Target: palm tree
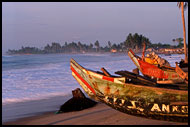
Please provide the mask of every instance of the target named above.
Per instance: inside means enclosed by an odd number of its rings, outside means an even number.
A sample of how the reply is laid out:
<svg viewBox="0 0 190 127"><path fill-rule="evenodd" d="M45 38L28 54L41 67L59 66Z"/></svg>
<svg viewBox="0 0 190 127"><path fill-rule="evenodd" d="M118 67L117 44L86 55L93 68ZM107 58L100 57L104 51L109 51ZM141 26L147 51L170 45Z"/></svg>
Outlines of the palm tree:
<svg viewBox="0 0 190 127"><path fill-rule="evenodd" d="M96 46L96 53L98 49L99 52L100 44L99 46L99 41L97 40L94 45Z"/></svg>
<svg viewBox="0 0 190 127"><path fill-rule="evenodd" d="M111 50L111 46L112 46L110 41L108 41L108 46Z"/></svg>
<svg viewBox="0 0 190 127"><path fill-rule="evenodd" d="M183 27L183 32L184 40L183 38L184 42L184 47L185 61L183 62L188 63L187 49L186 44L186 32L185 23L184 10L185 9L187 8L187 2L178 2L177 5L180 9L181 8L182 17Z"/></svg>

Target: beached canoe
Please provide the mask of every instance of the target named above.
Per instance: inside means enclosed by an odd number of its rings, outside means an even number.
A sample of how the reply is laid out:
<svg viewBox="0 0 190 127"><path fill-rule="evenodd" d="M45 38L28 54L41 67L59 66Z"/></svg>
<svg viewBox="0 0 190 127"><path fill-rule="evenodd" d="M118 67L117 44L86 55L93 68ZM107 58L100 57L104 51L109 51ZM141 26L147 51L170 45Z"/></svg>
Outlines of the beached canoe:
<svg viewBox="0 0 190 127"><path fill-rule="evenodd" d="M154 65L156 64L151 64L142 60L142 58L136 55L135 54L131 49L128 52L128 54L131 59L134 63L144 76L151 77L149 78L156 79L157 81L157 83L170 84L179 83L183 83L186 81L176 72L176 68L175 67L161 66L158 64Z"/></svg>
<svg viewBox="0 0 190 127"><path fill-rule="evenodd" d="M90 97L95 100L100 101L110 106L115 109L125 113L133 115L146 117L148 118L165 120L174 121L187 122L188 118L188 90L180 90L167 88L159 87L153 83L150 85L142 84L139 82L135 82L136 80L131 79L124 76L115 76L104 73L97 71L93 71L85 68L78 64L75 60L71 59L70 64L71 70L73 76L88 95ZM120 71L119 73L124 73L124 71Z"/></svg>

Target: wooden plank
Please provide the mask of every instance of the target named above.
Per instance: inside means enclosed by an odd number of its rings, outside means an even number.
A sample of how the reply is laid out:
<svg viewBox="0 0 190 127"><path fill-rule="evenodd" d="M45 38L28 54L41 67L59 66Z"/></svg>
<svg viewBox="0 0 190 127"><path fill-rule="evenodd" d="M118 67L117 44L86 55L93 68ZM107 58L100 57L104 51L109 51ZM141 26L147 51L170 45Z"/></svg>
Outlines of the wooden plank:
<svg viewBox="0 0 190 127"><path fill-rule="evenodd" d="M139 70L140 69L136 68L132 70L134 72L132 73L139 74Z"/></svg>
<svg viewBox="0 0 190 127"><path fill-rule="evenodd" d="M101 68L101 70L106 76L110 77L111 75L105 68Z"/></svg>
<svg viewBox="0 0 190 127"><path fill-rule="evenodd" d="M177 61L176 63L176 67L175 71L178 73L181 78L187 80L188 82L188 77L187 73L186 73L179 67Z"/></svg>
<svg viewBox="0 0 190 127"><path fill-rule="evenodd" d="M175 67L171 67L163 65L159 65L157 66L161 69L171 70L175 70Z"/></svg>
<svg viewBox="0 0 190 127"><path fill-rule="evenodd" d="M144 77L134 73L127 71L118 71L114 73L117 74L118 74L123 76L127 78L132 80L133 81L137 83L148 85L155 86L156 84L157 83L153 80L149 78Z"/></svg>
<svg viewBox="0 0 190 127"><path fill-rule="evenodd" d="M188 102L171 102L170 105L188 105Z"/></svg>
<svg viewBox="0 0 190 127"><path fill-rule="evenodd" d="M136 79L137 78L136 75L128 73L127 73L124 71L118 71L114 73L125 77L130 78Z"/></svg>
<svg viewBox="0 0 190 127"><path fill-rule="evenodd" d="M167 81L159 80L161 81L157 81L157 83L162 84L171 84L176 83L172 80L165 80Z"/></svg>

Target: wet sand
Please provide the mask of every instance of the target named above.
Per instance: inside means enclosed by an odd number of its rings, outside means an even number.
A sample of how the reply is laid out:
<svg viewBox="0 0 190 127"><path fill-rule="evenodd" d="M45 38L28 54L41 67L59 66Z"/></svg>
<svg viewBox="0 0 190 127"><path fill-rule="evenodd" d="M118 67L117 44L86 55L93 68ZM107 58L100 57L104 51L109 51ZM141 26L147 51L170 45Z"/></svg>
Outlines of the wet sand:
<svg viewBox="0 0 190 127"><path fill-rule="evenodd" d="M48 112L34 116L30 117L22 118L15 121L3 123L3 125L188 125L188 123L183 123L167 121L158 120L154 120L141 117L138 117L126 114L116 110L102 103L98 103L97 105L91 108L80 111L65 113L57 114L53 114L56 112Z"/></svg>

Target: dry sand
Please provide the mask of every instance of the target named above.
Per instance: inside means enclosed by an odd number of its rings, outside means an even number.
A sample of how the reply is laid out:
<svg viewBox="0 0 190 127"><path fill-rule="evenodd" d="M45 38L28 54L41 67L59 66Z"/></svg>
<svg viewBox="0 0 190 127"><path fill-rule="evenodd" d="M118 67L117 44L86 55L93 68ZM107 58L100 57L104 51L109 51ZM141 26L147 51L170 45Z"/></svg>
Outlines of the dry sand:
<svg viewBox="0 0 190 127"><path fill-rule="evenodd" d="M51 112L40 115L30 117L19 119L15 121L3 123L3 125L188 125L188 123L183 123L173 122L167 121L155 120L139 117L134 116L123 113L112 108L104 104L100 103L99 102L96 106L91 108L87 109L81 111L73 112L58 114L54 114L54 112Z"/></svg>

